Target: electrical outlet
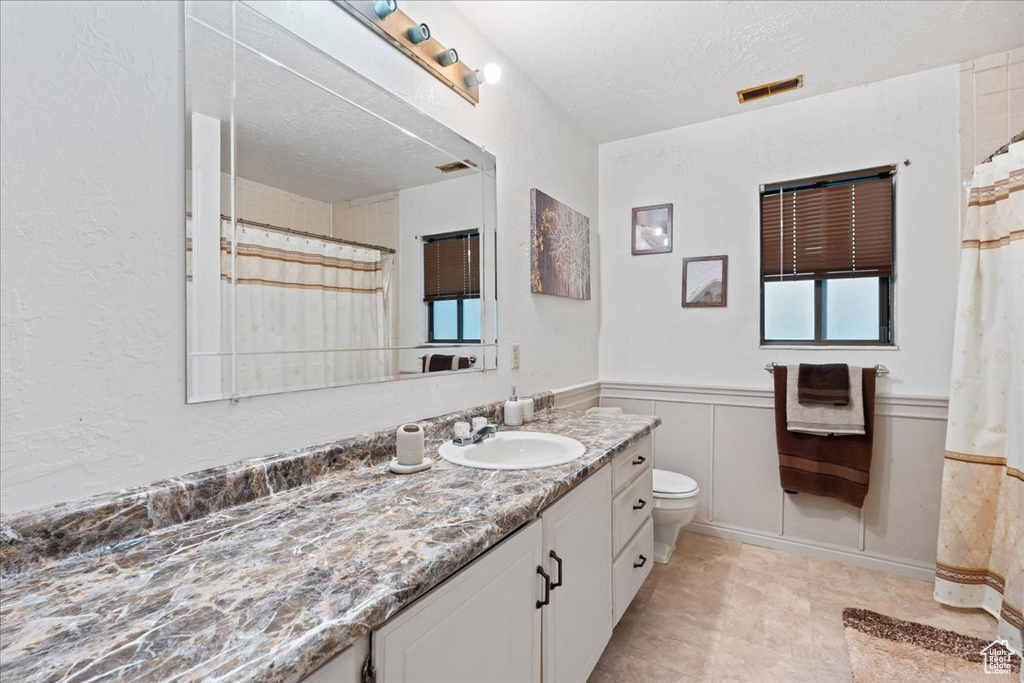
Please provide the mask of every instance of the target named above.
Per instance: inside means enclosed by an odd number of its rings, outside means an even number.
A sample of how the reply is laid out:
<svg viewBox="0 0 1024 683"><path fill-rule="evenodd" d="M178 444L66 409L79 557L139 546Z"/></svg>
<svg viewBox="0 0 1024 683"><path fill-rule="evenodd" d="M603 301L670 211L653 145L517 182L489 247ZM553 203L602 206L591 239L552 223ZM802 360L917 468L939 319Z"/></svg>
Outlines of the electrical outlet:
<svg viewBox="0 0 1024 683"><path fill-rule="evenodd" d="M520 366L520 347L518 343L516 343L511 345L511 369L518 369Z"/></svg>

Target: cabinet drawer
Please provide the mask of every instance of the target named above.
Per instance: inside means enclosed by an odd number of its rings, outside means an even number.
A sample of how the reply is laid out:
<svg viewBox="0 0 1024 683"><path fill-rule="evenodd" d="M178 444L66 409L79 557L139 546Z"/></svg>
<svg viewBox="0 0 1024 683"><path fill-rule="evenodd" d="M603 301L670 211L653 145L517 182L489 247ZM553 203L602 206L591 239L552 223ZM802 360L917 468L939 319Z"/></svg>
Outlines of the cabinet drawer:
<svg viewBox="0 0 1024 683"><path fill-rule="evenodd" d="M646 469L652 468L651 437L647 436L637 444L615 457L612 464L612 487L613 493L617 493L623 488L636 476Z"/></svg>
<svg viewBox="0 0 1024 683"><path fill-rule="evenodd" d="M617 624L653 567L653 519L648 519L640 530L623 551L613 565L613 622Z"/></svg>
<svg viewBox="0 0 1024 683"><path fill-rule="evenodd" d="M653 480L653 470L649 467L615 497L613 503L613 556L617 555L646 520L650 519L654 503L652 494Z"/></svg>

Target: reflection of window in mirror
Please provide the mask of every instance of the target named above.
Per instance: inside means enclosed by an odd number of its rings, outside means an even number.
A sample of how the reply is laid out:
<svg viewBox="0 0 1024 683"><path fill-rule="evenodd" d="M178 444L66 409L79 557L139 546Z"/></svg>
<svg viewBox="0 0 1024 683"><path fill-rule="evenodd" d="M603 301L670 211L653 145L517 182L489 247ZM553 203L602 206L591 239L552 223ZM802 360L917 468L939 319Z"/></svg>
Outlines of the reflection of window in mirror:
<svg viewBox="0 0 1024 683"><path fill-rule="evenodd" d="M475 230L449 233L424 237L423 264L424 281L423 292L424 302L427 307L427 320L426 341L432 343L478 343L481 339L480 268L479 233Z"/></svg>

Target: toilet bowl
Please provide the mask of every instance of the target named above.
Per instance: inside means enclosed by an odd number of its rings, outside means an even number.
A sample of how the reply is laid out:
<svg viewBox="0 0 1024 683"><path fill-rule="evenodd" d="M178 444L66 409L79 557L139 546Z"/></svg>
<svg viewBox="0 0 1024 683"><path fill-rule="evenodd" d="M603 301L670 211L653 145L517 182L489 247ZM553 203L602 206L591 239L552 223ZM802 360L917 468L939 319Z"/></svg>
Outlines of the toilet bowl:
<svg viewBox="0 0 1024 683"><path fill-rule="evenodd" d="M695 515L698 502L699 487L693 479L682 474L665 470L653 469L653 487L654 507L653 511L654 531L654 561L666 565L674 550L682 528L692 521Z"/></svg>

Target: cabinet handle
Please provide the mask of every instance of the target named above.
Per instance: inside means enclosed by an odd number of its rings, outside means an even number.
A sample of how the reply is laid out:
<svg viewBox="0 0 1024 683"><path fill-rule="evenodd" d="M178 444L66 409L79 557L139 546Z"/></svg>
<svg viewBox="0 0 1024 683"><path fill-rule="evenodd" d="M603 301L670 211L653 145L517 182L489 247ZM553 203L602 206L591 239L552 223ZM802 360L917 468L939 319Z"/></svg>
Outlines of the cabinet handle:
<svg viewBox="0 0 1024 683"><path fill-rule="evenodd" d="M633 567L635 568L639 568L643 567L646 563L648 558L640 553L639 558L640 562L634 562Z"/></svg>
<svg viewBox="0 0 1024 683"><path fill-rule="evenodd" d="M550 599L551 585L550 576L544 571L543 567L539 566L537 568L537 573L544 579L544 596L543 600L538 600L535 607L539 609L550 603Z"/></svg>
<svg viewBox="0 0 1024 683"><path fill-rule="evenodd" d="M638 504L636 504L632 506L634 510L639 510L643 509L646 505L647 503L644 499L640 498L639 500L638 498Z"/></svg>
<svg viewBox="0 0 1024 683"><path fill-rule="evenodd" d="M646 457L642 455L639 455L636 459L632 461L633 466L634 465L640 465L646 462Z"/></svg>
<svg viewBox="0 0 1024 683"><path fill-rule="evenodd" d="M563 569L563 560L556 553L553 549L550 552L549 556L556 561L558 570L558 576L557 581L551 583L551 589L553 590L562 585Z"/></svg>

